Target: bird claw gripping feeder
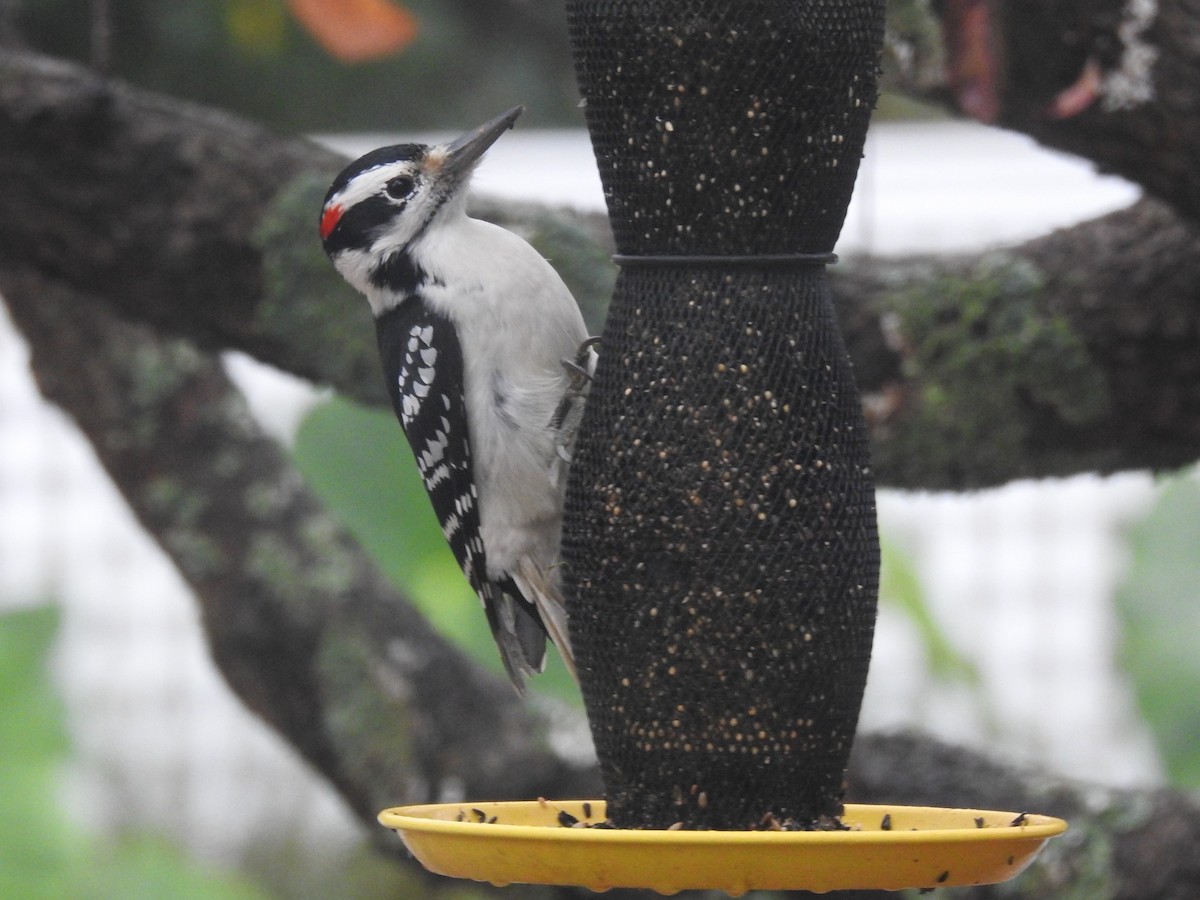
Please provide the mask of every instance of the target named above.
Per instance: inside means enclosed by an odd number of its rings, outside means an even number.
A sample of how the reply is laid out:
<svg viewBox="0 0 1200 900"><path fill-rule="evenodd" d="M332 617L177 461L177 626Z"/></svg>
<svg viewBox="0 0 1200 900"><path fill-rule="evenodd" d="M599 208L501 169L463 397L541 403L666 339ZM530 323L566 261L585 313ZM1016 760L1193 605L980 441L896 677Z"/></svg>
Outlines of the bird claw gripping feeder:
<svg viewBox="0 0 1200 900"><path fill-rule="evenodd" d="M876 94L884 0L567 0L576 69L617 246L620 270L569 478L563 536L571 641L605 788L606 803L504 804L448 812L434 807L383 814L431 869L497 882L528 881L682 889L929 887L1002 880L1014 874L1062 823L1052 820L1011 814L842 806L843 779L867 675L876 611L879 557L873 486L864 422L849 360L835 320L826 273L851 195ZM438 843L464 823L481 845Z"/></svg>

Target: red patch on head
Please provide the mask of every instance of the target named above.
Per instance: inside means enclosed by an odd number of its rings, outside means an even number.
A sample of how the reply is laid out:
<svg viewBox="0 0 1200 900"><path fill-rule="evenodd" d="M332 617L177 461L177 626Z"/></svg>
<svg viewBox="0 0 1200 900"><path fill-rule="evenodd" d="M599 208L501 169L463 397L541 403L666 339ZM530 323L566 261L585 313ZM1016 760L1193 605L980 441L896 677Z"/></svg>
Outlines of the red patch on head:
<svg viewBox="0 0 1200 900"><path fill-rule="evenodd" d="M322 215L320 225L320 235L323 240L327 239L338 223L343 213L343 207L337 204L333 204L325 208Z"/></svg>

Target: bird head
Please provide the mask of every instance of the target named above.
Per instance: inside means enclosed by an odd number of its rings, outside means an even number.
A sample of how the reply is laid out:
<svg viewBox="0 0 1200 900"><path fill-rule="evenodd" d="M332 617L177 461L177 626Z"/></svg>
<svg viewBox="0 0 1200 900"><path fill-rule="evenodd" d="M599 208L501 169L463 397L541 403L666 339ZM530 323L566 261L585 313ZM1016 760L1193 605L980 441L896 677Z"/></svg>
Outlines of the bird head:
<svg viewBox="0 0 1200 900"><path fill-rule="evenodd" d="M411 249L439 222L463 213L470 174L487 149L512 125L523 110L519 105L451 142L443 145L403 144L377 148L349 164L333 181L322 206L319 228L324 249L345 279L369 298L383 289L400 294L416 276Z"/></svg>

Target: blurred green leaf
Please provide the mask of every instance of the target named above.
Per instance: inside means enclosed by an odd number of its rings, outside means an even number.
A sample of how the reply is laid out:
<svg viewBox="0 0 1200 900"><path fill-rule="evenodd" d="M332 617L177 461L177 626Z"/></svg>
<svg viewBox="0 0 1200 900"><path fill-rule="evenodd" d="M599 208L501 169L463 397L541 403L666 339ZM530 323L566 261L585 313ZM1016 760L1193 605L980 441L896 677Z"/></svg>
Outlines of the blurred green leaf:
<svg viewBox="0 0 1200 900"><path fill-rule="evenodd" d="M63 706L55 690L48 663L59 620L57 607L44 606L0 614L0 877L0 897L27 900L58 900L65 897L84 897L95 900L141 897L170 897L176 900L266 900L263 892L234 877L214 876L186 858L179 849L159 839L122 836L115 841L98 842L73 822L86 819L88 810L65 804L61 791L62 766L71 750Z"/></svg>
<svg viewBox="0 0 1200 900"><path fill-rule="evenodd" d="M312 410L300 427L293 451L296 464L315 493L358 540L392 582L409 596L436 628L493 671L504 671L479 601L470 588L443 537L402 430L390 411L368 410L336 397ZM553 650L546 674L531 680L531 688L565 699L579 700L578 690Z"/></svg>
<svg viewBox="0 0 1200 900"><path fill-rule="evenodd" d="M969 660L958 652L944 632L926 601L917 570L911 559L893 542L881 534L881 571L880 595L882 600L896 603L917 629L932 673L939 680L964 682L973 686L978 684L980 679L977 669Z"/></svg>
<svg viewBox="0 0 1200 900"><path fill-rule="evenodd" d="M77 881L77 892L69 896L87 897L91 900L126 900L130 898L168 897L172 900L268 900L270 895L248 881L233 874L216 874L189 860L179 848L160 838L143 835L139 836L125 836L110 847L99 847L94 850L83 874Z"/></svg>
<svg viewBox="0 0 1200 900"><path fill-rule="evenodd" d="M1196 641L1200 631L1200 482L1191 475L1166 480L1151 512L1130 531L1131 567L1116 594L1116 606L1123 625L1121 658L1132 679L1139 706L1155 736L1172 781L1181 787L1200 788L1200 650Z"/></svg>
<svg viewBox="0 0 1200 900"><path fill-rule="evenodd" d="M277 57L284 49L287 35L285 11L281 3L276 0L225 0L224 5L225 26L234 43L245 53L263 57Z"/></svg>
<svg viewBox="0 0 1200 900"><path fill-rule="evenodd" d="M73 853L73 836L57 805L55 789L70 744L63 722L63 709L52 687L47 660L58 622L57 609L47 606L6 613L0 617L0 853L0 897L39 897L66 896L58 892L67 887Z"/></svg>
<svg viewBox="0 0 1200 900"><path fill-rule="evenodd" d="M60 758L68 751L69 741L62 723L62 709L48 676L46 660L57 628L58 616L56 608L44 606L7 613L0 618L0 734L5 735L2 756L6 763L32 761L51 762Z"/></svg>

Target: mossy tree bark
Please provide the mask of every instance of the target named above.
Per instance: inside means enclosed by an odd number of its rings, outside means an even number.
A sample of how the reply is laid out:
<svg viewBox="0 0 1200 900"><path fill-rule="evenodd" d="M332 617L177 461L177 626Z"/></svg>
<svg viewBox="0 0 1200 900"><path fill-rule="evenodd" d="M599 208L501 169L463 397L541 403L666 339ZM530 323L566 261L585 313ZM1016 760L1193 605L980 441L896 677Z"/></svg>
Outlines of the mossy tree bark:
<svg viewBox="0 0 1200 900"><path fill-rule="evenodd" d="M896 487L961 490L997 485L1016 479L1135 469L1173 469L1195 461L1200 440L1200 230L1160 201L1147 199L1102 218L1007 249L951 258L863 259L834 271L833 280L865 403L879 482Z"/></svg>

